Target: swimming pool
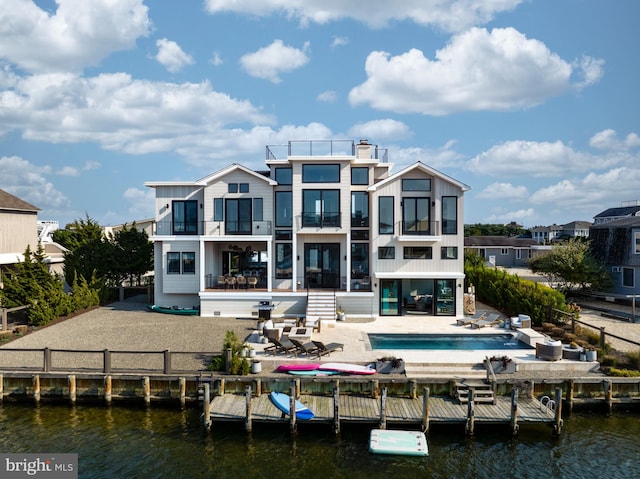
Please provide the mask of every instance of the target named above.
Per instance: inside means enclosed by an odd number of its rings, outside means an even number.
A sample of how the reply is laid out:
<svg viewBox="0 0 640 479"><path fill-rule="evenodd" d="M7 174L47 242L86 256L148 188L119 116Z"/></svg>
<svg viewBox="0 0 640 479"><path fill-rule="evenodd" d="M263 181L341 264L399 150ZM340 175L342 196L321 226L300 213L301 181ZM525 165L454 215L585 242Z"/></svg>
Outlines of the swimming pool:
<svg viewBox="0 0 640 479"><path fill-rule="evenodd" d="M475 350L532 349L528 344L518 340L511 334L461 334L457 335L445 334L387 334L369 333L368 337L373 350L383 350L395 349L404 350Z"/></svg>

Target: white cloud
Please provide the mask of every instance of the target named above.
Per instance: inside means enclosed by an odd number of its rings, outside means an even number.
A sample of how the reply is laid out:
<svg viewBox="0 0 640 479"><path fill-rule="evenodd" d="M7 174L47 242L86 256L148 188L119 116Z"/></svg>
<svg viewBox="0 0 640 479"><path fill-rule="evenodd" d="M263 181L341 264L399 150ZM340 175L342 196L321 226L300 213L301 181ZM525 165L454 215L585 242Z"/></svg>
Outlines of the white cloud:
<svg viewBox="0 0 640 479"><path fill-rule="evenodd" d="M317 100L321 102L331 103L335 103L337 100L337 96L338 98L337 92L332 90L328 90L321 93L317 96Z"/></svg>
<svg viewBox="0 0 640 479"><path fill-rule="evenodd" d="M0 59L3 58L25 70L32 72L63 71L79 71L90 65L96 65L111 52L133 48L138 37L148 35L151 25L148 16L148 7L143 4L143 0L56 0L57 6L55 13L50 14L31 1L21 0L4 0L0 13Z"/></svg>
<svg viewBox="0 0 640 479"><path fill-rule="evenodd" d="M627 151L631 149L640 147L640 137L635 133L629 133L623 140L619 140L616 131L612 129L607 129L594 134L589 142L590 146L601 150L620 151Z"/></svg>
<svg viewBox="0 0 640 479"><path fill-rule="evenodd" d="M288 18L297 19L304 26L311 22L322 24L347 18L364 23L371 27L378 28L393 22L409 20L421 25L431 26L448 31L461 31L473 25L483 24L493 19L496 14L514 9L522 0L507 0L489 1L475 0L403 0L399 2L384 0L367 0L365 8L361 2L338 0L206 0L206 8L211 13L232 12L258 16L266 16L274 14L285 14Z"/></svg>
<svg viewBox="0 0 640 479"><path fill-rule="evenodd" d="M128 213L131 218L150 218L154 217L153 205L155 204L155 190L150 188L142 189L130 187L126 189L123 195L124 200L128 203Z"/></svg>
<svg viewBox="0 0 640 479"><path fill-rule="evenodd" d="M436 59L432 62L417 48L396 56L382 51L375 51L369 54L365 64L367 80L350 91L349 100L354 105L367 104L376 109L404 113L421 113L427 115L444 115L465 111L501 111L533 107L551 97L560 95L572 89L584 86L570 83L572 75L577 73L574 67L549 50L541 41L529 39L513 28L494 29L490 32L484 29L474 28L451 38L447 46L436 52ZM596 75L590 75L591 81L596 81Z"/></svg>
<svg viewBox="0 0 640 479"><path fill-rule="evenodd" d="M161 64L169 71L173 73L177 72L185 66L193 64L194 62L193 58L184 52L176 42L163 38L156 41L156 45L158 48L158 52L155 58Z"/></svg>
<svg viewBox="0 0 640 479"><path fill-rule="evenodd" d="M62 192L58 191L52 183L48 181L45 175L50 172L52 168L38 166L20 157L15 156L7 157L0 157L0 170L2 174L0 178L0 188L43 210L41 216L46 216L48 211L59 211L69 206L69 200Z"/></svg>
<svg viewBox="0 0 640 479"><path fill-rule="evenodd" d="M495 146L471 159L466 165L467 169L479 174L501 177L516 177L520 176L539 177L565 176L572 173L584 171L591 168L605 168L615 163L615 158L596 157L589 154L577 151L559 141L553 142L537 142L517 140L503 143Z"/></svg>
<svg viewBox="0 0 640 479"><path fill-rule="evenodd" d="M417 161L420 161L436 169L449 170L458 166L460 162L464 157L453 149L457 141L449 140L443 146L436 148L430 148L414 147L404 148L389 146L389 150L391 151L389 161L400 167L411 165Z"/></svg>
<svg viewBox="0 0 640 479"><path fill-rule="evenodd" d="M334 36L331 45L332 49L333 48L340 46L344 46L348 44L350 40L346 37Z"/></svg>
<svg viewBox="0 0 640 479"><path fill-rule="evenodd" d="M152 82L132 79L130 75L120 74L103 74L96 77L84 78L69 74L49 74L35 75L17 80L11 90L0 91L3 102L2 118L6 129L22 129L24 138L55 143L96 142L104 148L138 154L173 150L185 144L213 134L231 125L258 124L270 124L273 118L263 114L248 101L235 99L213 90L209 82L187 83Z"/></svg>
<svg viewBox="0 0 640 479"><path fill-rule="evenodd" d="M240 63L244 70L250 75L257 78L266 79L274 83L281 83L280 74L290 72L303 66L310 60L305 52L309 49L308 41L302 50L286 45L281 40L277 39L267 47L263 47L255 52L246 54L241 57Z"/></svg>
<svg viewBox="0 0 640 479"><path fill-rule="evenodd" d="M410 129L405 123L392 119L384 119L380 120L374 120L362 123L357 123L349 129L348 135L352 137L369 139L376 142L391 139L400 140L409 138L413 135Z"/></svg>
<svg viewBox="0 0 640 479"><path fill-rule="evenodd" d="M528 191L526 186L517 186L510 183L503 183L497 182L492 184L491 184L486 187L476 195L476 198L481 199L488 199L497 200L501 199L516 200L522 200L528 198Z"/></svg>
<svg viewBox="0 0 640 479"><path fill-rule="evenodd" d="M223 64L224 63L221 56L219 52L214 52L211 59L210 58L210 63L214 65L215 66L219 66Z"/></svg>

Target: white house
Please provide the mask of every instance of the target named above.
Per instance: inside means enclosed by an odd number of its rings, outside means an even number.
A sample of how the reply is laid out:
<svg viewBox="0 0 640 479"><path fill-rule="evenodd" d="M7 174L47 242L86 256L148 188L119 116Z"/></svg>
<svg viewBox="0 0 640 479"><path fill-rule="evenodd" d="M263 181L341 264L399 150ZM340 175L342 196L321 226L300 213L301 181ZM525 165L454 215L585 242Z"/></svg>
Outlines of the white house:
<svg viewBox="0 0 640 479"><path fill-rule="evenodd" d="M350 316L420 314L431 316L463 314L464 247L463 194L469 187L419 161L393 174L386 152L367 141L291 141L287 146L267 146L266 171L257 172L238 164L233 164L193 182L146 182L147 186L155 189L156 226L151 238L155 248L155 302L162 305L199 306L202 316L254 316L260 301L270 301L275 316L306 313L309 291L329 291Z"/></svg>

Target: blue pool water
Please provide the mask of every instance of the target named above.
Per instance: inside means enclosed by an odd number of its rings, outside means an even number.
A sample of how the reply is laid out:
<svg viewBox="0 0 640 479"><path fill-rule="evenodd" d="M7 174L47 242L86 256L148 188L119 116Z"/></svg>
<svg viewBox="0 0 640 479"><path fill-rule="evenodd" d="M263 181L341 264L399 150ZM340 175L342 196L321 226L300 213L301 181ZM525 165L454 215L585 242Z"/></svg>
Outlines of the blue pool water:
<svg viewBox="0 0 640 479"><path fill-rule="evenodd" d="M372 349L377 350L399 349L404 350L489 350L512 349L532 349L529 345L516 339L511 334L472 334L462 335L439 334L373 334L369 333L369 338Z"/></svg>

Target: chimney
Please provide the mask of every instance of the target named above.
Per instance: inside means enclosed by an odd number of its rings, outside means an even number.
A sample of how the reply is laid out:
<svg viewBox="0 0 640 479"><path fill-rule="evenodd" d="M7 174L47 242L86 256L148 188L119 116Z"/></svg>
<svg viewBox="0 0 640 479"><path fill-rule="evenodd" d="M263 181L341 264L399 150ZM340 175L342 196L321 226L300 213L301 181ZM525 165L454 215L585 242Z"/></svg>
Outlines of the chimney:
<svg viewBox="0 0 640 479"><path fill-rule="evenodd" d="M356 157L358 158L356 159L371 159L371 146L366 139L361 139L359 143L356 147L357 153Z"/></svg>

